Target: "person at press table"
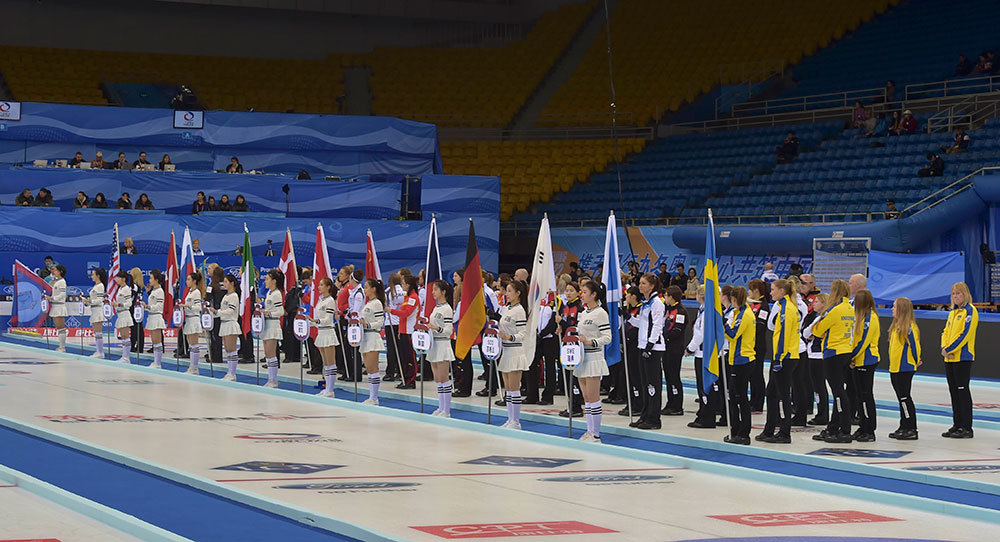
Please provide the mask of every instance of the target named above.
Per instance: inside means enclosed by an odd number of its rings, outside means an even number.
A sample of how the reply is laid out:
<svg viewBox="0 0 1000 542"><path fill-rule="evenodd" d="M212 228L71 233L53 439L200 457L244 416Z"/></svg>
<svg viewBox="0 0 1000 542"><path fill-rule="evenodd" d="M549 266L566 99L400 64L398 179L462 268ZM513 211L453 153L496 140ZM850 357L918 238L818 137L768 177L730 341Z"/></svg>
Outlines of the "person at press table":
<svg viewBox="0 0 1000 542"><path fill-rule="evenodd" d="M813 335L822 340L824 359L824 372L835 404L827 428L811 438L831 443L848 443L852 442L851 429L852 407L845 386L844 378L845 368L850 365L853 346L854 310L848 299L848 284L842 280L837 280L832 283L828 308L813 326Z"/></svg>
<svg viewBox="0 0 1000 542"><path fill-rule="evenodd" d="M267 274L265 280L265 286L268 291L265 297L261 310L264 320L264 328L260 338L263 340L267 367L268 379L265 386L271 388L278 388L278 341L282 339L282 331L280 320L285 313L282 293L280 289L284 282L284 275L279 269L271 269Z"/></svg>
<svg viewBox="0 0 1000 542"><path fill-rule="evenodd" d="M208 205L206 196L203 191L199 191L196 196L196 199L192 205L192 215L196 215L201 212L208 211Z"/></svg>
<svg viewBox="0 0 1000 542"><path fill-rule="evenodd" d="M855 442L873 442L876 438L876 407L873 389L874 385L875 371L880 360L879 351L880 326L878 316L875 311L875 303L871 292L866 289L855 293L855 309L854 344L852 352L853 374L858 392L860 421L859 427L852 437Z"/></svg>
<svg viewBox="0 0 1000 542"><path fill-rule="evenodd" d="M98 151L95 156L94 160L91 160L90 165L91 169L104 169L105 165L102 152Z"/></svg>
<svg viewBox="0 0 1000 542"><path fill-rule="evenodd" d="M951 289L951 310L941 337L941 343L953 412L953 426L941 435L947 438L973 438L972 420L973 402L970 389L971 368L975 358L975 344L979 318L977 309L972 303L972 299L968 286L963 282L956 282Z"/></svg>
<svg viewBox="0 0 1000 542"><path fill-rule="evenodd" d="M162 286L165 282L165 277L159 269L153 269L150 274L148 299L145 304L146 320L146 328L150 333L150 338L152 343L153 361L150 367L157 369L161 368L161 360L164 349L163 342L163 330L167 327L163 316L165 297Z"/></svg>
<svg viewBox="0 0 1000 542"><path fill-rule="evenodd" d="M771 297L775 300L770 310L774 316L768 322L768 327L772 334L772 343L773 353L766 393L767 399L767 416L764 429L754 439L761 442L791 444L790 432L792 415L791 396L791 376L800 362L799 345L800 314L795 300L796 292L791 282L783 279L778 279L771 284ZM758 336L758 341L764 338Z"/></svg>
<svg viewBox="0 0 1000 542"><path fill-rule="evenodd" d="M507 307L499 324L499 336L502 342L502 352L498 364L498 369L503 379L506 392L504 397L509 420L502 426L520 431L521 387L521 373L530 367L530 360L524 349L523 342L528 332L535 332L527 329L528 314L527 303L528 295L526 282L515 279L507 285L506 292Z"/></svg>
<svg viewBox="0 0 1000 542"><path fill-rule="evenodd" d="M119 198L116 203L116 209L132 209L132 202L130 198L130 194L127 192L123 192Z"/></svg>
<svg viewBox="0 0 1000 542"><path fill-rule="evenodd" d="M243 173L244 171L243 167L236 156L233 156L230 163L225 170L226 173Z"/></svg>
<svg viewBox="0 0 1000 542"><path fill-rule="evenodd" d="M130 310L134 311L136 306L143 304L143 294L145 290L145 286L142 271L138 267L134 267L129 271L133 292L132 306ZM143 323L141 320L134 322L130 339L131 343L131 352L138 353L142 353L144 349L145 336Z"/></svg>
<svg viewBox="0 0 1000 542"><path fill-rule="evenodd" d="M681 364L685 348L686 310L681 303L683 296L683 290L678 282L666 288L665 307L665 318L663 334L666 344L662 365L667 386L667 393L666 404L660 414L668 416L683 416L683 384L680 377ZM679 274L674 277L684 277L684 283L686 288L686 276L683 271L683 266L679 266Z"/></svg>
<svg viewBox="0 0 1000 542"><path fill-rule="evenodd" d="M32 205L38 207L50 207L54 206L53 196L50 191L46 188L40 188L37 195L34 199Z"/></svg>
<svg viewBox="0 0 1000 542"><path fill-rule="evenodd" d="M189 274L186 279L186 284L189 291L183 302L185 317L183 328L183 332L188 346L190 363L186 372L190 374L200 374L199 365L201 346L198 341L203 330L200 318L206 294L206 288L203 275L197 271Z"/></svg>
<svg viewBox="0 0 1000 542"><path fill-rule="evenodd" d="M78 168L79 164L85 161L81 152L76 152L73 158L68 161L67 166L71 168Z"/></svg>
<svg viewBox="0 0 1000 542"><path fill-rule="evenodd" d="M762 279L752 279L747 283L748 297L747 302L756 317L756 346L755 359L751 364L749 380L750 392L751 412L763 413L767 387L764 376L764 368L765 360L770 359L768 350L772 343L768 339L768 323L771 312L771 308L767 302L767 293L770 289Z"/></svg>
<svg viewBox="0 0 1000 542"><path fill-rule="evenodd" d="M132 170L132 165L127 161L125 152L119 152L117 160L112 164L112 168L118 170Z"/></svg>
<svg viewBox="0 0 1000 542"><path fill-rule="evenodd" d="M819 293L813 297L810 306L810 311L802 321L802 330L800 335L806 343L810 377L813 391L816 398L816 407L815 416L807 421L807 425L827 425L829 421L829 396L825 379L825 373L823 365L823 344L821 339L813 335L812 330L815 323L826 308L830 298L826 293Z"/></svg>
<svg viewBox="0 0 1000 542"><path fill-rule="evenodd" d="M385 322L384 308L386 304L384 286L381 280L370 278L364 282L363 291L366 301L360 312L360 321L363 333L359 350L366 371L368 375L369 389L369 398L362 403L377 406L379 402L379 390L382 375L379 369L379 353L384 347L381 335Z"/></svg>
<svg viewBox="0 0 1000 542"><path fill-rule="evenodd" d="M32 206L34 201L30 188L25 188L22 193L17 196L15 200L15 206Z"/></svg>
<svg viewBox="0 0 1000 542"><path fill-rule="evenodd" d="M135 210L154 210L154 207L147 194L143 192L135 204Z"/></svg>
<svg viewBox="0 0 1000 542"><path fill-rule="evenodd" d="M147 156L145 151L141 151L138 156L138 159L132 163L132 169L141 169L147 165L152 165L152 163L147 160Z"/></svg>
<svg viewBox="0 0 1000 542"><path fill-rule="evenodd" d="M218 208L214 196L209 196L208 198L207 205L205 210L208 211L218 211Z"/></svg>
<svg viewBox="0 0 1000 542"><path fill-rule="evenodd" d="M237 339L242 333L238 320L240 301L240 291L238 281L234 275L230 274L224 276L223 281L225 292L218 304L214 304L209 308L217 321L217 331L213 328L213 339L216 334L220 337L222 352L221 356L227 367L227 372L221 379L228 381L236 381L236 373L238 362ZM220 266L213 269L213 282L216 282L216 275L223 270ZM213 291L213 300L217 296L216 291L222 289L217 287Z"/></svg>
<svg viewBox="0 0 1000 542"><path fill-rule="evenodd" d="M899 403L900 423L897 430L889 434L889 438L900 440L918 440L915 406L911 394L913 377L918 367L922 365L920 335L914 315L912 302L908 298L900 297L895 299L892 309L893 320L889 330L889 369L891 382Z"/></svg>
<svg viewBox="0 0 1000 542"><path fill-rule="evenodd" d="M414 351L412 347L412 333L420 311L419 285L417 277L409 275L402 279L405 285L404 296L397 308L390 309L391 314L397 319L399 358L402 368L401 380L396 389L412 389L416 387L417 368ZM452 291L450 285L447 291Z"/></svg>
<svg viewBox="0 0 1000 542"><path fill-rule="evenodd" d="M749 371L755 358L756 338L756 316L746 303L747 293L745 287L734 287L729 299L733 309L730 316L723 320L725 334L729 342L728 370L730 378L729 394L730 398L729 409L730 435L724 437L724 442L745 445L750 445L751 413L747 390L749 382Z"/></svg>
<svg viewBox="0 0 1000 542"><path fill-rule="evenodd" d="M128 279L129 275L124 271L120 271L114 279L118 285L118 290L114 302L117 315L115 327L121 348L121 356L118 361L124 363L129 363L130 339L131 330L134 323L131 310L133 294L133 290L128 283Z"/></svg>
<svg viewBox="0 0 1000 542"><path fill-rule="evenodd" d="M565 295L567 300L562 310L562 313L555 316L555 319L560 329L560 336L564 337L568 328L577 326L579 314L583 311L583 303L580 298L579 284L575 282L571 282L566 286ZM570 377L565 379L571 386L571 392L572 416L578 417L583 415L583 401L578 382L575 377ZM563 410L559 415L563 417L569 417L569 411Z"/></svg>
<svg viewBox="0 0 1000 542"><path fill-rule="evenodd" d="M123 239L123 243L120 249L122 254L128 254L132 255L137 254L137 250L131 237L127 237Z"/></svg>
<svg viewBox="0 0 1000 542"><path fill-rule="evenodd" d="M102 192L98 192L95 196L93 200L90 205L91 208L98 209L108 209L108 203L105 196Z"/></svg>
<svg viewBox="0 0 1000 542"><path fill-rule="evenodd" d="M171 158L169 154L164 154L161 160L158 164L158 169L162 171L165 170L165 166L169 165L173 165Z"/></svg>
<svg viewBox="0 0 1000 542"><path fill-rule="evenodd" d="M232 205L227 194L222 194L217 207L217 211L223 211L227 212L232 211Z"/></svg>
<svg viewBox="0 0 1000 542"><path fill-rule="evenodd" d="M323 397L334 397L337 372L337 359L336 350L341 345L335 328L338 310L337 308L336 287L333 281L329 277L325 277L319 281L317 287L320 294L320 299L314 309L313 316L310 320L317 326L317 335L315 341L322 357L324 382L324 388L317 395Z"/></svg>
<svg viewBox="0 0 1000 542"><path fill-rule="evenodd" d="M432 342L431 349L427 352L426 357L431 366L438 393L438 408L431 415L443 417L450 417L453 385L450 379L450 364L454 359L455 355L450 343L450 338L454 331L452 301L453 303L453 291L451 286L443 280L437 280L431 286L431 292L436 304L429 318L428 328L432 334ZM411 275L407 279L417 280Z"/></svg>
<svg viewBox="0 0 1000 542"><path fill-rule="evenodd" d="M105 319L103 307L104 307L107 277L107 273L105 269L101 268L94 268L91 273L91 277L94 284L88 295L83 298L84 303L89 307L90 322L94 334L96 349L95 353L90 356L93 358L104 358L103 325Z"/></svg>
<svg viewBox="0 0 1000 542"><path fill-rule="evenodd" d="M221 363L224 356L224 350L220 331L222 323L221 316L218 311L222 308L223 299L227 294L224 284L226 274L223 268L217 264L213 263L208 266L207 273L210 278L206 291L206 300L209 311L213 313L213 327L209 335L209 357L213 363Z"/></svg>
<svg viewBox="0 0 1000 542"><path fill-rule="evenodd" d="M637 340L642 375L640 391L643 396L643 407L639 419L634 421L630 426L646 430L661 428L662 378L662 358L666 348L663 335L663 328L665 320L665 306L658 294L661 285L657 277L648 272L639 279L638 285L642 298L642 304L638 315L631 318L628 322L639 330Z"/></svg>
<svg viewBox="0 0 1000 542"><path fill-rule="evenodd" d="M612 337L608 313L605 305L606 293L604 285L592 280L585 280L581 287L581 297L585 308L579 319L577 328L579 340L583 348L582 362L574 370L574 375L579 381L583 397L588 431L581 436L581 441L600 442L600 433L602 414L602 406L599 390L601 378L609 374L603 347L611 343Z"/></svg>
<svg viewBox="0 0 1000 542"><path fill-rule="evenodd" d="M49 315L53 321L57 331L58 343L57 352L65 352L66 339L68 335L68 331L65 326L65 320L68 315L68 310L66 305L67 289L67 284L65 280L66 272L66 268L61 264L56 264L51 268L51 273L54 280L51 282L52 294L43 296L50 302Z"/></svg>
<svg viewBox="0 0 1000 542"><path fill-rule="evenodd" d="M248 212L249 210L247 202L242 194L238 194L234 203L231 210L235 212Z"/></svg>
<svg viewBox="0 0 1000 542"><path fill-rule="evenodd" d="M74 201L74 209L85 208L89 208L90 204L90 201L85 192L79 191Z"/></svg>

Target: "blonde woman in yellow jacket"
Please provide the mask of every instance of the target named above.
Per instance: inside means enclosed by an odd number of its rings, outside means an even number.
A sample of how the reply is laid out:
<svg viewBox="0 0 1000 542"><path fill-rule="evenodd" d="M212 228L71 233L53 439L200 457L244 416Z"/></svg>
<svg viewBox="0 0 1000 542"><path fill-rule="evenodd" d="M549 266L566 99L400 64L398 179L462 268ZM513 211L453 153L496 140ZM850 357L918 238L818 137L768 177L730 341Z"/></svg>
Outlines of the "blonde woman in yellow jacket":
<svg viewBox="0 0 1000 542"><path fill-rule="evenodd" d="M914 403L911 396L912 380L916 370L922 363L921 356L920 334L915 319L912 302L908 298L900 297L894 301L892 309L894 318L889 331L889 368L891 380L900 408L900 425L896 431L889 434L890 438L900 440L918 440Z"/></svg>
<svg viewBox="0 0 1000 542"><path fill-rule="evenodd" d="M851 432L851 407L846 390L843 376L845 368L850 364L853 345L853 334L855 319L854 310L848 299L848 287L846 281L838 280L832 283L828 308L813 326L813 335L822 340L825 375L834 399L834 407L827 428L820 433L813 436L813 440L820 440L830 443L850 443L852 439Z"/></svg>
<svg viewBox="0 0 1000 542"><path fill-rule="evenodd" d="M771 443L791 444L790 431L792 415L791 388L791 375L799 362L799 327L800 314L795 298L796 292L791 282L779 278L771 284L771 297L776 300L771 308L772 319L768 325L772 332L773 357L766 389L767 413L765 427L754 440ZM773 433L777 425L778 433Z"/></svg>
<svg viewBox="0 0 1000 542"><path fill-rule="evenodd" d="M755 359L756 329L756 316L747 304L747 290L743 287L734 287L730 298L733 310L729 318L724 319L724 327L729 346L727 370L730 376L729 387L730 400L729 409L730 435L723 438L725 442L746 445L750 445L751 409L747 392L752 363Z"/></svg>
<svg viewBox="0 0 1000 542"><path fill-rule="evenodd" d="M972 298L967 285L963 282L957 282L951 288L952 309L941 337L942 354L944 358L947 378L953 411L953 426L941 436L948 438L973 438L972 413L973 403L969 386L972 366L975 356L975 341L979 318L977 309L972 305Z"/></svg>
<svg viewBox="0 0 1000 542"><path fill-rule="evenodd" d="M860 290L855 295L854 303L855 307L854 344L852 352L852 373L860 404L860 426L852 438L859 442L871 442L875 440L876 420L876 408L873 390L875 371L880 360L879 349L880 325L873 296L869 290Z"/></svg>

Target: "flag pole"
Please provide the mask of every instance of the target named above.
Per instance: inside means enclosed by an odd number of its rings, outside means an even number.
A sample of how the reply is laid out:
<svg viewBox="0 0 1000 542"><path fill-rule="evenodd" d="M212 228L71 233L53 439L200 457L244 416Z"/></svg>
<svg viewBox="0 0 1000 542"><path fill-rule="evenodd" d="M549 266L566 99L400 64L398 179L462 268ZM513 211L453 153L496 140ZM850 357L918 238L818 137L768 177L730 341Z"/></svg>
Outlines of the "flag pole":
<svg viewBox="0 0 1000 542"><path fill-rule="evenodd" d="M724 414L726 418L728 427L732 427L733 420L730 414L728 393L730 392L729 382L726 381L728 372L725 357L722 353L721 345L717 348L720 356L719 365L719 374L717 379L722 379L722 386L719 386L718 380L715 385L719 387L719 391L723 398ZM708 226L714 243L715 236L714 231L714 222L712 210L710 207L708 211L709 222ZM718 260L718 248L716 245L715 250L715 259ZM721 288L717 282L715 288Z"/></svg>
<svg viewBox="0 0 1000 542"><path fill-rule="evenodd" d="M622 363L625 363L624 368L626 383L626 407L628 411L630 424L634 422L633 401L633 392L630 382L630 376L627 352L628 352L626 341L625 318L619 314L619 322L620 344L622 352ZM615 267L618 272L618 277L616 277L620 282L621 278L620 269L618 265L617 243L616 241L615 246L616 253L613 255L616 259L616 263ZM614 219L615 228L617 228L617 220L612 210L610 214ZM623 306L619 303L619 310ZM615 237L617 242L617 234ZM610 266L608 266L610 272Z"/></svg>

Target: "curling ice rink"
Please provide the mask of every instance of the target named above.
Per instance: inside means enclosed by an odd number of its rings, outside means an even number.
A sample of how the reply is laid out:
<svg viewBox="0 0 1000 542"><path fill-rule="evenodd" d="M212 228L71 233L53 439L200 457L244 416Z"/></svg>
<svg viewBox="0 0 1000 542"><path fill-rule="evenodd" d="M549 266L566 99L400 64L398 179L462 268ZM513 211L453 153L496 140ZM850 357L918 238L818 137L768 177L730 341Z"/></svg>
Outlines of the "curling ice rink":
<svg viewBox="0 0 1000 542"><path fill-rule="evenodd" d="M312 398L314 377L305 382L307 394L298 393L298 367L283 366L284 378L294 390L266 390L252 385L253 366L240 365L243 382L232 383L55 353L36 347L0 342L0 425L72 448L94 450L146 472L154 470L180 484L197 483L201 491L266 509L270 514L306 520L321 530L339 522L359 527L349 537L374 540L434 540L544 536L546 540L761 540L850 540L854 539L978 541L996 539L998 514L987 505L977 514L958 515L948 502L928 504L908 495L879 497L871 490L624 446L626 439L653 438L627 428L627 419L613 414L619 407L606 406L604 444L580 443L531 428L566 423L549 415L556 408L525 405L525 431L515 432L479 423L485 398L455 399L453 421L413 413L414 392L401 393L390 384L384 385L383 406L373 407L351 403L353 384L341 383L337 399ZM753 448L846 465L859 463L978 483L986 502L1000 502L1000 442L990 420L978 421L975 440L952 441L938 437L950 420L931 414L920 418L921 441L896 443L884 435L896 428L896 412L880 408L878 442L837 446L863 452L829 456L817 451L833 447L808 438L816 429L797 430L790 446L754 444ZM0 498L0 540L133 540L138 539L1 481ZM706 449L735 449L720 442L726 429L696 430L685 427L694 416L664 417L662 434L706 443ZM948 403L943 383L919 381L913 395L922 404ZM974 399L981 404L1000 403L1000 388L973 389ZM915 466L989 465L994 470L914 470ZM494 407L493 426L504 422L503 408ZM1000 417L999 411L982 407L976 416ZM433 385L428 385L428 412L433 409ZM0 435L0 465L8 461ZM190 531L179 538L199 539ZM685 404L694 405L690 389ZM143 519L155 525L155 515Z"/></svg>

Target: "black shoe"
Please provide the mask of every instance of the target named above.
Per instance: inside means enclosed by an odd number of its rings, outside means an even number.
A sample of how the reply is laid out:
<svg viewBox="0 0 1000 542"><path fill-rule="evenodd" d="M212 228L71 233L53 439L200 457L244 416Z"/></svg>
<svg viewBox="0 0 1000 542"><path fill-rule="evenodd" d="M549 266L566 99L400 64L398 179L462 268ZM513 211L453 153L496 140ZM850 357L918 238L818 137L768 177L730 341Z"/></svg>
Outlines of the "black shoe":
<svg viewBox="0 0 1000 542"><path fill-rule="evenodd" d="M522 400L522 404L526 404L531 405L539 404L539 400L538 399L530 398L526 398Z"/></svg>
<svg viewBox="0 0 1000 542"><path fill-rule="evenodd" d="M478 397L487 397L487 396L491 397L496 395L495 391L491 393L486 389L482 389L474 394Z"/></svg>
<svg viewBox="0 0 1000 542"><path fill-rule="evenodd" d="M386 375L382 377L382 382L392 382L396 381L396 377L393 375Z"/></svg>
<svg viewBox="0 0 1000 542"><path fill-rule="evenodd" d="M819 433L812 436L812 439L818 441L826 441L826 440L830 435L830 433L825 429Z"/></svg>
<svg viewBox="0 0 1000 542"><path fill-rule="evenodd" d="M417 385L413 382L408 383L404 381L396 385L396 389L415 389Z"/></svg>
<svg viewBox="0 0 1000 542"><path fill-rule="evenodd" d="M861 420L859 417L855 416L851 418L851 425L857 426L861 424Z"/></svg>
<svg viewBox="0 0 1000 542"><path fill-rule="evenodd" d="M628 407L627 406L619 411L618 410L618 415L620 416L624 416L626 417L630 415ZM633 414L639 414L639 410L633 410Z"/></svg>
<svg viewBox="0 0 1000 542"><path fill-rule="evenodd" d="M808 424L804 416L800 418L793 418L790 423L791 426L802 427L806 427Z"/></svg>
<svg viewBox="0 0 1000 542"><path fill-rule="evenodd" d="M895 438L898 440L918 440L918 431L914 429L909 429L907 430L901 430Z"/></svg>
<svg viewBox="0 0 1000 542"><path fill-rule="evenodd" d="M251 359L239 359L238 362L238 364L252 364L255 362Z"/></svg>
<svg viewBox="0 0 1000 542"><path fill-rule="evenodd" d="M815 417L805 422L809 425L825 426L829 423L829 419L822 419L818 417Z"/></svg>
<svg viewBox="0 0 1000 542"><path fill-rule="evenodd" d="M972 429L959 429L953 433L951 438L962 439L970 439L974 437L974 433Z"/></svg>
<svg viewBox="0 0 1000 542"><path fill-rule="evenodd" d="M551 398L542 397L537 404L542 405L552 405L553 403L553 399Z"/></svg>
<svg viewBox="0 0 1000 542"><path fill-rule="evenodd" d="M323 371L321 370L311 369L307 371L306 374L313 375L318 375L323 373Z"/></svg>
<svg viewBox="0 0 1000 542"><path fill-rule="evenodd" d="M773 442L775 438L773 434L764 433L760 433L753 439L757 441L769 443Z"/></svg>
<svg viewBox="0 0 1000 542"><path fill-rule="evenodd" d="M500 407L505 407L506 405L506 401L503 399L501 399L494 402L494 405Z"/></svg>
<svg viewBox="0 0 1000 542"><path fill-rule="evenodd" d="M582 409L579 410L575 409L573 411L573 417L582 417L583 413ZM564 409L559 414L560 417L566 418L570 417L570 416L568 411Z"/></svg>
<svg viewBox="0 0 1000 542"><path fill-rule="evenodd" d="M468 397L472 395L471 391L463 391L461 392L453 392L453 397L463 398Z"/></svg>
<svg viewBox="0 0 1000 542"><path fill-rule="evenodd" d="M844 433L839 433L835 435L828 435L824 440L825 442L830 443L852 443L852 436L848 434Z"/></svg>
<svg viewBox="0 0 1000 542"><path fill-rule="evenodd" d="M874 433L860 433L862 434L857 434L852 438L858 442L873 442L877 439Z"/></svg>
<svg viewBox="0 0 1000 542"><path fill-rule="evenodd" d="M682 416L685 412L681 409L677 409L665 408L661 410L661 415L670 416Z"/></svg>
<svg viewBox="0 0 1000 542"><path fill-rule="evenodd" d="M641 420L636 420L630 423L629 426L629 427L636 428L640 424L644 422L640 419Z"/></svg>
<svg viewBox="0 0 1000 542"><path fill-rule="evenodd" d="M727 443L742 445L750 445L751 441L749 437L743 437L725 436L723 440Z"/></svg>
<svg viewBox="0 0 1000 542"><path fill-rule="evenodd" d="M901 428L898 429L888 434L888 437L892 439L896 439L905 431Z"/></svg>
<svg viewBox="0 0 1000 542"><path fill-rule="evenodd" d="M769 441L770 443L789 444L791 443L790 435L780 433L776 435Z"/></svg>
<svg viewBox="0 0 1000 542"><path fill-rule="evenodd" d="M487 375L486 373L482 373L476 378L479 380L487 380Z"/></svg>
<svg viewBox="0 0 1000 542"><path fill-rule="evenodd" d="M728 425L726 418L720 418L720 419L716 421L716 426L719 427L727 427Z"/></svg>
<svg viewBox="0 0 1000 542"><path fill-rule="evenodd" d="M687 424L688 427L693 428L715 428L716 426L714 422L704 422L697 420L691 422Z"/></svg>
<svg viewBox="0 0 1000 542"><path fill-rule="evenodd" d="M659 423L641 422L635 427L641 430L657 430L661 429L661 424Z"/></svg>
<svg viewBox="0 0 1000 542"><path fill-rule="evenodd" d="M956 427L951 427L941 435L942 437L947 438L954 438L955 434L960 430Z"/></svg>

